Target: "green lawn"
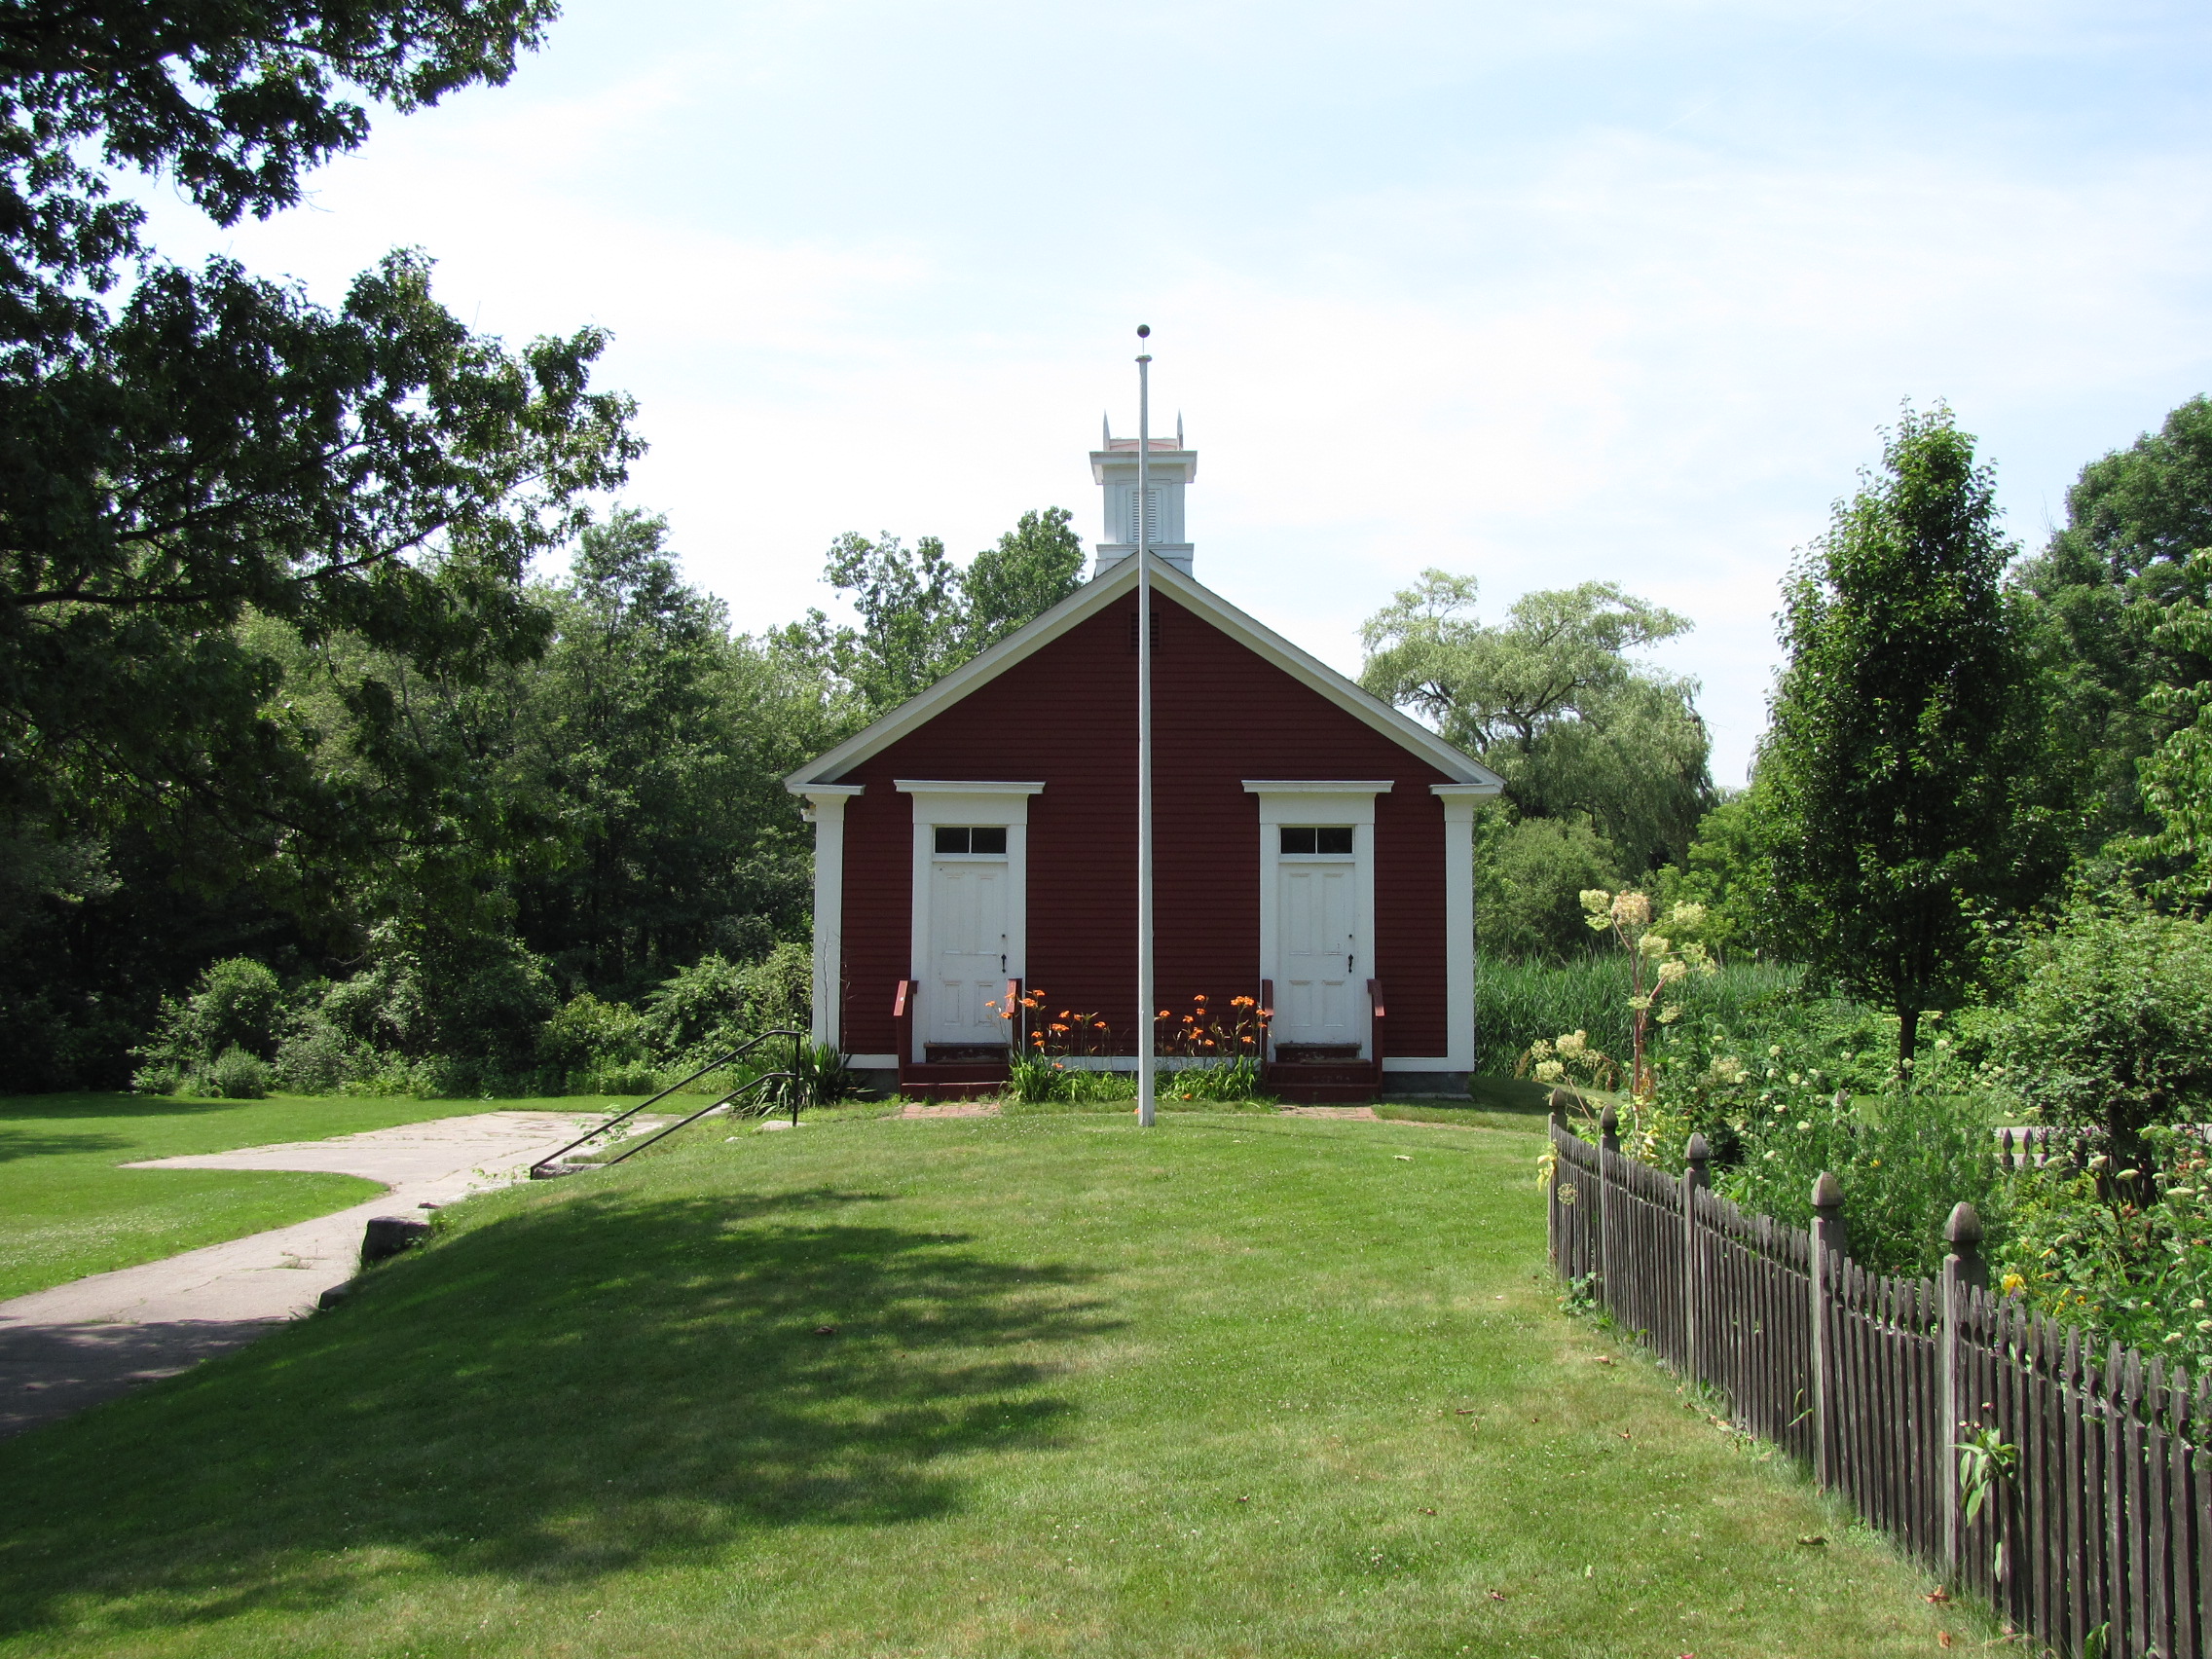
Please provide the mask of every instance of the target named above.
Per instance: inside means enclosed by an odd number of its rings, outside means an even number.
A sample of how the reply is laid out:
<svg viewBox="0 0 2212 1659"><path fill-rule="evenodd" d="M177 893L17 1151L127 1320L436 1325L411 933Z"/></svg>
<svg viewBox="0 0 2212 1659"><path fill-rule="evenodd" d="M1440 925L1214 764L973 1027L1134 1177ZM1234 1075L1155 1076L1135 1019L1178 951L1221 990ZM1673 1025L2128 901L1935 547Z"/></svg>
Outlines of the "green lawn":
<svg viewBox="0 0 2212 1659"><path fill-rule="evenodd" d="M1978 1644L1992 1630L1922 1599L1928 1583L1814 1498L1794 1472L1716 1428L1656 1371L1556 1305L1526 1134L1193 1112L1142 1132L1124 1115L898 1121L859 1115L780 1133L715 1131L612 1170L509 1190L444 1210L432 1244L375 1272L355 1299L180 1379L0 1447L0 1654L77 1655L1881 1655L1935 1652L1939 1628Z"/></svg>
<svg viewBox="0 0 2212 1659"><path fill-rule="evenodd" d="M324 1214L365 1200L381 1190L376 1182L341 1175L254 1171L125 1169L117 1166L133 1161L224 1151L265 1143L324 1138L429 1119L505 1108L589 1109L600 1101L430 1101L408 1099L273 1099L238 1102L102 1093L0 1097L0 1299L20 1295L92 1273L129 1266Z"/></svg>
<svg viewBox="0 0 2212 1659"><path fill-rule="evenodd" d="M1466 1102L1381 1103L1376 1108L1378 1116L1386 1120L1447 1124L1458 1126L1515 1130L1542 1134L1547 1121L1549 1087L1524 1079L1478 1076L1472 1079Z"/></svg>

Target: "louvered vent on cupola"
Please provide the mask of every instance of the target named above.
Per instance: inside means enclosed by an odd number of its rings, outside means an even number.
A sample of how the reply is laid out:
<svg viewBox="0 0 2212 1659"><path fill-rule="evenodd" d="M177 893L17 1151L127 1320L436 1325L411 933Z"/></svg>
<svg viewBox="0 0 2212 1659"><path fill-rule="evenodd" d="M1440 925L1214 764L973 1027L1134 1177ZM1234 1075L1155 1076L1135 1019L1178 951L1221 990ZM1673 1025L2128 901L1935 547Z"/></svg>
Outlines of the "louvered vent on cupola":
<svg viewBox="0 0 2212 1659"><path fill-rule="evenodd" d="M1090 453L1094 481L1103 487L1104 538L1097 543L1094 575L1116 567L1133 553L1143 534L1161 561L1190 574L1193 550L1184 530L1184 490L1195 479L1196 454L1184 442L1179 417L1173 441L1156 436L1145 459L1148 480L1143 501L1139 499L1137 439L1113 437L1109 426L1102 430L1102 448ZM1147 522L1139 523L1140 507L1148 508Z"/></svg>

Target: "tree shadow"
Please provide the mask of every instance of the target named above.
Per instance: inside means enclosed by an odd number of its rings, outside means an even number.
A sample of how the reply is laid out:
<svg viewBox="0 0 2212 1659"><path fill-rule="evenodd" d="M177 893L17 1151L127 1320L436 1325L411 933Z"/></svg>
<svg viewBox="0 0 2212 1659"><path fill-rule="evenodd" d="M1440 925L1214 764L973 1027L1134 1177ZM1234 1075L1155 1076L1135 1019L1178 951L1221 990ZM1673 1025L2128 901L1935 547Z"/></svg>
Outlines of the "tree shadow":
<svg viewBox="0 0 2212 1659"><path fill-rule="evenodd" d="M0 1124L15 1119L56 1121L123 1117L141 1119L159 1117L187 1117L233 1110L245 1102L229 1099L163 1096L118 1092L110 1093L84 1092L32 1095L0 1095Z"/></svg>
<svg viewBox="0 0 2212 1659"><path fill-rule="evenodd" d="M349 1304L162 1387L0 1448L0 1502L17 1520L0 1551L0 1630L39 1629L93 1599L110 1627L205 1624L259 1607L305 1609L353 1597L402 1550L431 1573L573 1582L645 1566L707 1560L780 1527L919 1522L957 1509L974 1469L951 1461L1056 1444L1076 1408L1043 1390L1075 1345L1120 1328L1078 1266L1015 1266L974 1251L968 1238L871 1224L882 1195L824 1192L664 1199L606 1193L529 1209L380 1270Z"/></svg>
<svg viewBox="0 0 2212 1659"><path fill-rule="evenodd" d="M33 1158L128 1149L136 1144L131 1138L119 1134L95 1131L78 1132L21 1129L0 1121L0 1163Z"/></svg>

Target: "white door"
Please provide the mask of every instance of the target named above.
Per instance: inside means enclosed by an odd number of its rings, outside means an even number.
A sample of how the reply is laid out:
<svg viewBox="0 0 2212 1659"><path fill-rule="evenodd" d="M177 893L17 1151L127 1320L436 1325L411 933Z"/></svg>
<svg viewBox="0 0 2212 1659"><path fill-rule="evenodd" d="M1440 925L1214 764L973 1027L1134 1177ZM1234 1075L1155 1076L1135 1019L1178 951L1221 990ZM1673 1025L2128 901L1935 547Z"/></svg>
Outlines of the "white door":
<svg viewBox="0 0 2212 1659"><path fill-rule="evenodd" d="M1341 864L1284 862L1278 866L1278 957L1272 1039L1276 1043L1365 1044L1353 969L1362 957L1354 865L1348 860Z"/></svg>
<svg viewBox="0 0 2212 1659"><path fill-rule="evenodd" d="M987 1003L1003 1000L1008 974L1009 868L1004 861L937 860L932 863L930 884L930 974L923 998L927 1042L945 1044L1005 1044L1009 1026Z"/></svg>

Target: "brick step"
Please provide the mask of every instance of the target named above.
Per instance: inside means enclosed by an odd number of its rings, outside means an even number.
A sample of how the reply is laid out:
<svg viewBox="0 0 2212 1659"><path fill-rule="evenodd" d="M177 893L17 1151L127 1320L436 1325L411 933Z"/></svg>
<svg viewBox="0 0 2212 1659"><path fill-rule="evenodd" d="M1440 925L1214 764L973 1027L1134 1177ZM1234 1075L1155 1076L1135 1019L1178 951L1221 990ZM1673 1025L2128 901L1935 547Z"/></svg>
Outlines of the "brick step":
<svg viewBox="0 0 2212 1659"><path fill-rule="evenodd" d="M1272 1062L1263 1069L1262 1086L1269 1092L1296 1105L1359 1104L1373 1100L1381 1091L1379 1069L1372 1061L1305 1062Z"/></svg>
<svg viewBox="0 0 2212 1659"><path fill-rule="evenodd" d="M1008 1066L1003 1062L954 1062L907 1063L900 1067L900 1091L906 1096L945 1101L989 1098L999 1093L1011 1078Z"/></svg>
<svg viewBox="0 0 2212 1659"><path fill-rule="evenodd" d="M1290 1105L1336 1105L1372 1103L1380 1093L1379 1086L1369 1083L1356 1085L1281 1085L1271 1087L1267 1091Z"/></svg>

